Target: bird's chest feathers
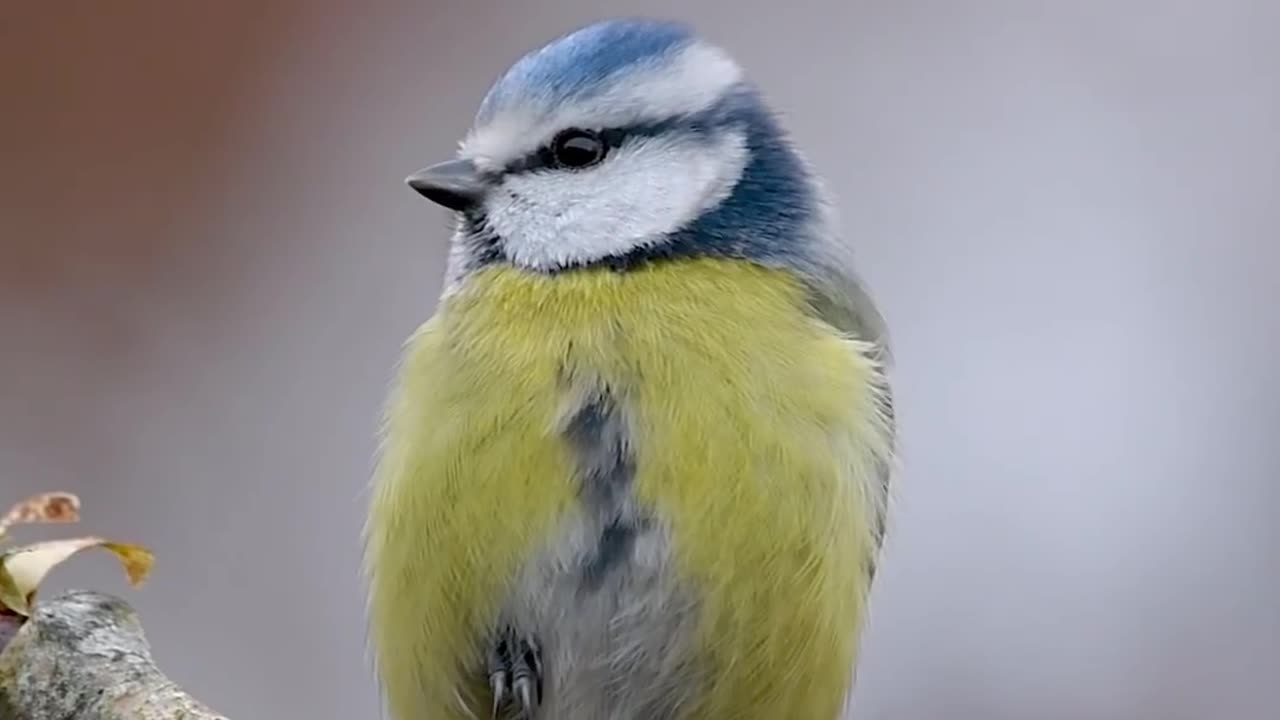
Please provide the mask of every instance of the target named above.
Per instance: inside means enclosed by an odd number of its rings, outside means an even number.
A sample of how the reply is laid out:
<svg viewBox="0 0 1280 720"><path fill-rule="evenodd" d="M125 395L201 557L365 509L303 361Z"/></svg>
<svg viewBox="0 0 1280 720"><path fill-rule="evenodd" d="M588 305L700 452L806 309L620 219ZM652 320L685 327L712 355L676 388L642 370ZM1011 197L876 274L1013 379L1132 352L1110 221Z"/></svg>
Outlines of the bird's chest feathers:
<svg viewBox="0 0 1280 720"><path fill-rule="evenodd" d="M517 432L558 445L583 476L596 479L628 473L619 453L649 464L678 450L677 438L724 439L739 452L750 451L739 440L783 426L810 442L841 424L866 395L875 373L855 345L809 316L803 290L789 275L738 261L695 260L660 264L626 273L596 270L544 275L503 267L481 271L447 300L410 349L410 373L416 360L422 366L419 380L452 425L471 423L473 433ZM699 465L712 448L701 448L694 457L681 457L687 475Z"/></svg>
<svg viewBox="0 0 1280 720"><path fill-rule="evenodd" d="M499 475L521 472L523 479L492 478L507 493L498 506L559 508L578 499L615 503L618 488L652 503L678 494L717 507L755 491L768 496L768 486L728 488L730 482L782 483L782 477L758 477L769 470L804 475L802 466L838 452L863 430L858 424L874 414L873 387L879 373L853 343L807 315L803 289L785 273L735 261L695 260L663 263L625 273L595 270L543 275L500 266L484 270L467 280L409 343L389 443L413 444L420 456L454 455L447 467L469 466L470 499L487 471Z"/></svg>
<svg viewBox="0 0 1280 720"><path fill-rule="evenodd" d="M390 410L373 511L388 518L373 541L385 564L418 587L415 603L434 610L422 632L467 654L501 616L559 642L558 671L573 674L581 657L610 658L605 667L658 672L660 649L700 641L705 662L742 667L743 683L759 674L734 648L778 646L764 658L802 648L823 661L809 670L814 682L843 687L859 603L873 550L872 517L875 465L888 454L888 435L877 419L879 371L861 345L809 316L803 289L787 275L741 262L701 260L666 263L629 272L587 271L548 276L506 268L489 268L468 279L410 341ZM697 616L697 632L690 632L672 618ZM655 675L647 684L656 687L668 681ZM619 631L623 616L637 627Z"/></svg>
<svg viewBox="0 0 1280 720"><path fill-rule="evenodd" d="M755 513L795 534L844 494L851 479L844 469L872 459L877 449L874 391L878 372L858 346L807 315L804 291L789 275L740 261L695 260L663 263L625 273L597 269L546 276L506 267L487 268L467 280L410 342L391 418L386 462L443 475L419 485L415 472L400 472L406 492L457 522L489 522L488 517L524 518L524 524L504 530L534 536L546 531L562 511L587 503L608 515L627 512L631 500L661 514L664 523L706 530L705 515Z"/></svg>

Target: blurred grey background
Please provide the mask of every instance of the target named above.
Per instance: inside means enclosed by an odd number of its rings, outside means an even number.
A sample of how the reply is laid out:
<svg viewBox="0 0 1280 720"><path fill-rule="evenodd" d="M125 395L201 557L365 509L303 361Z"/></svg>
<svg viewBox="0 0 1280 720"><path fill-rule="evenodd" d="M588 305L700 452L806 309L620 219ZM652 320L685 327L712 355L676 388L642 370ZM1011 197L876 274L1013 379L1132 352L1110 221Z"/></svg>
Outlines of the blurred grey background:
<svg viewBox="0 0 1280 720"><path fill-rule="evenodd" d="M772 98L840 200L846 229L893 328L905 453L892 539L876 586L855 708L858 719L1280 718L1280 380L1280 42L1280 4L1270 0L912 0L436 2L28 2L7 0L0 16L0 501L55 487L82 495L86 530L148 543L159 553L153 579L130 591L106 556L84 555L58 571L53 587L92 586L123 594L141 610L157 655L173 677L232 717L377 718L376 691L365 661L358 538L379 406L403 337L433 310L445 252L447 217L403 186L404 175L453 151L488 83L519 53L603 15L642 13L686 18L736 54Z"/></svg>

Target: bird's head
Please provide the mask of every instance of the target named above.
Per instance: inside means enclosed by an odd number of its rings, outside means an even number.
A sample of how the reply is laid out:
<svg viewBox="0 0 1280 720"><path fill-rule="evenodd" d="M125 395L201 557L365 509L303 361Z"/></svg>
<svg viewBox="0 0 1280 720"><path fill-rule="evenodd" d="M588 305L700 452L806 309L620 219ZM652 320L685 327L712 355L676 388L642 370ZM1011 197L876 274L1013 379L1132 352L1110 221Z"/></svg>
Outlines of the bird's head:
<svg viewBox="0 0 1280 720"><path fill-rule="evenodd" d="M458 214L453 260L455 275L497 261L547 273L604 264L622 269L649 259L688 256L726 256L777 264L813 264L822 243L824 212L817 187L799 156L735 61L682 24L657 20L629 19L598 22L562 37L518 60L489 90L456 159L426 168L407 179L411 188Z"/></svg>

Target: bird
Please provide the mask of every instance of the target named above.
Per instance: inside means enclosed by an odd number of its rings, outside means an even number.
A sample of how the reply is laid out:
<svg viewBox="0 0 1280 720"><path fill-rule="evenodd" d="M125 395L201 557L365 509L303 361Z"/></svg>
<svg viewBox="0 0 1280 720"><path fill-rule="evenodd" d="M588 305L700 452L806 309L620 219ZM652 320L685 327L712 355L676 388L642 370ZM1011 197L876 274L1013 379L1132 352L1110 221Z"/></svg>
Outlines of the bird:
<svg viewBox="0 0 1280 720"><path fill-rule="evenodd" d="M550 720L833 720L849 709L868 599L882 549L897 459L888 331L840 229L834 200L760 89L730 54L686 22L661 18L615 17L578 27L519 57L488 89L455 154L408 176L410 189L443 208L454 223L436 306L404 343L385 399L363 533L369 653L387 714L396 720L494 718Z"/></svg>

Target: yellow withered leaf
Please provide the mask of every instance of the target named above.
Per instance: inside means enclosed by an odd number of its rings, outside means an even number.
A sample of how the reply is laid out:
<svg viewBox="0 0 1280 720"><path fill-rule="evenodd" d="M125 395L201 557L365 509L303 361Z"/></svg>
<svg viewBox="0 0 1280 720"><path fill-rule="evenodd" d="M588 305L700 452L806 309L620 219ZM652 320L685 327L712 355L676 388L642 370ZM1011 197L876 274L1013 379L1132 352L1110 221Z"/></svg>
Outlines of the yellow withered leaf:
<svg viewBox="0 0 1280 720"><path fill-rule="evenodd" d="M0 537L4 536L7 530L14 525L36 523L71 523L79 521L80 500L76 495L64 492L50 492L33 496L14 505L4 516L0 517Z"/></svg>
<svg viewBox="0 0 1280 720"><path fill-rule="evenodd" d="M114 553L121 563L131 584L136 586L144 581L154 562L154 557L150 551L139 545L114 542L97 537L85 537L47 541L10 549L0 552L0 604L21 615L29 615L36 591L47 574L55 567L76 553L89 548L101 547Z"/></svg>

